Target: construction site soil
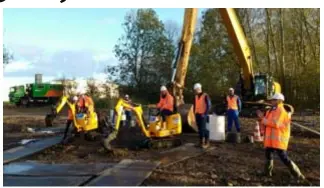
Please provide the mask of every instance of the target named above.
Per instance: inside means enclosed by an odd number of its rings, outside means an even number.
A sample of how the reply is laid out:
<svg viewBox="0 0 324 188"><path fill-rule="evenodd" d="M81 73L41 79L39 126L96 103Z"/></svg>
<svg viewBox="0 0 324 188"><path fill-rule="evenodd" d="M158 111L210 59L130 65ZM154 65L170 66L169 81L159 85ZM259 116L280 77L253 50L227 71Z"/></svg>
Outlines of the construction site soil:
<svg viewBox="0 0 324 188"><path fill-rule="evenodd" d="M234 185L266 186L271 185L279 185L283 186L294 185L303 185L297 183L291 176L288 170L281 162L276 155L275 158L274 177L268 178L261 175L265 161L265 155L262 143L248 143L234 144L223 142L215 142L210 144L216 148L203 154L171 165L165 166L161 165L153 171L150 177L143 182L142 186L164 186L175 185L179 186L190 185L223 185L227 186ZM145 138L137 127L128 128L124 127L120 131L117 138L113 143L114 152L108 153L103 149L99 141L87 141L82 138L75 138L73 142L65 145L57 145L42 152L21 160L34 160L44 163L88 163L118 162L123 159L157 160L160 152L167 149L153 150L145 149L136 147L138 142ZM35 108L8 108L4 107L4 124L3 128L4 134L4 150L14 147L19 145L19 140L26 139L53 136L46 134L38 134L27 132L28 128L36 128L45 127L44 120L45 114L51 110L47 107ZM309 181L314 185L320 186L320 137L296 127L292 127L291 137L288 152L291 159L298 164L301 170ZM305 124L309 127L318 131L320 125L319 115L299 115L292 118ZM255 120L248 118L240 118L242 135L252 135L255 125ZM196 143L198 138L196 133L186 133L180 136L184 143ZM55 121L55 126L64 126L65 120L64 111L63 115L58 117Z"/></svg>

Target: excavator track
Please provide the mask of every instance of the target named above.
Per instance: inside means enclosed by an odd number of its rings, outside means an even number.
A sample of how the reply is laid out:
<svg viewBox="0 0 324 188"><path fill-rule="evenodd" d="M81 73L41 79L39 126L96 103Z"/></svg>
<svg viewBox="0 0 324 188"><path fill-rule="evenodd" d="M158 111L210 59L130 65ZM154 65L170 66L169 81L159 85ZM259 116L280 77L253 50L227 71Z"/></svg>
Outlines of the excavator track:
<svg viewBox="0 0 324 188"><path fill-rule="evenodd" d="M181 145L182 145L182 143L181 139L177 138L164 138L162 139L145 139L140 145L140 147L151 149L159 149L164 148L162 149L169 148L177 147Z"/></svg>

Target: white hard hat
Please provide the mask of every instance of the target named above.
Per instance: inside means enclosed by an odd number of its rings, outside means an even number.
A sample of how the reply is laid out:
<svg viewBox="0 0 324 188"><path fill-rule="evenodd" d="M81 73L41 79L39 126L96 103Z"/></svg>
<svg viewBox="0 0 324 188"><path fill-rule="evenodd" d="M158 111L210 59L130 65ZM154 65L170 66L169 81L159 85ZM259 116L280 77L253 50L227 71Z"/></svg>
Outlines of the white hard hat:
<svg viewBox="0 0 324 188"><path fill-rule="evenodd" d="M270 99L271 100L280 100L284 101L285 99L284 100L284 95L280 93L277 93L273 95Z"/></svg>
<svg viewBox="0 0 324 188"><path fill-rule="evenodd" d="M194 90L199 89L203 88L202 87L200 83L196 83L195 85L194 83Z"/></svg>
<svg viewBox="0 0 324 188"><path fill-rule="evenodd" d="M229 91L234 91L234 89L233 88L229 88Z"/></svg>
<svg viewBox="0 0 324 188"><path fill-rule="evenodd" d="M161 86L160 91L167 91L167 88L165 86Z"/></svg>
<svg viewBox="0 0 324 188"><path fill-rule="evenodd" d="M75 95L73 98L73 101L77 101L78 99L77 95L76 97Z"/></svg>
<svg viewBox="0 0 324 188"><path fill-rule="evenodd" d="M125 98L129 98L129 95L127 94L126 93Z"/></svg>

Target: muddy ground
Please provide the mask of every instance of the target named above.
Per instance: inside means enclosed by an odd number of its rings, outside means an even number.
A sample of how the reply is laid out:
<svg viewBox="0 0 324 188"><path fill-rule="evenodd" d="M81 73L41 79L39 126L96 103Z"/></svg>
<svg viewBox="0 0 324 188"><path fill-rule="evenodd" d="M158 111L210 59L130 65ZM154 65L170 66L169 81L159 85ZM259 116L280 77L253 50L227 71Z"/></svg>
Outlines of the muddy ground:
<svg viewBox="0 0 324 188"><path fill-rule="evenodd" d="M154 186L161 186L176 185L180 186L189 185L256 185L280 185L284 186L291 185L300 185L290 177L288 170L277 157L275 161L274 176L271 178L266 178L260 175L263 169L264 161L264 151L261 143L248 144L250 143L232 144L223 142L211 143L217 148L198 157L192 158L168 167L160 167L154 171L150 177L142 183L143 185ZM86 141L81 138L76 138L73 142L66 145L59 145L27 158L29 160L35 160L47 163L85 163L108 162L117 162L124 158L133 159L154 159L158 152L164 149L156 150L141 149L134 147L144 138L138 128L123 128L118 137L114 142L115 152L107 154L102 148L99 141L92 142ZM320 138L312 134L293 127L289 148L289 155L299 166L301 170L311 183L318 186L320 185ZM26 127L45 127L44 122L44 118L46 114L50 109L46 107L42 108L21 109L13 108L4 109L4 150L16 146L18 141L22 139L49 136L47 135L36 135L28 132ZM319 116L310 115L308 116L302 116L298 115L293 118L305 124L309 127L319 131ZM252 135L255 124L255 120L246 118L241 118L242 135ZM185 142L198 142L196 134L182 134L181 139ZM64 125L65 120L65 116L63 115L56 120L55 125L60 126Z"/></svg>

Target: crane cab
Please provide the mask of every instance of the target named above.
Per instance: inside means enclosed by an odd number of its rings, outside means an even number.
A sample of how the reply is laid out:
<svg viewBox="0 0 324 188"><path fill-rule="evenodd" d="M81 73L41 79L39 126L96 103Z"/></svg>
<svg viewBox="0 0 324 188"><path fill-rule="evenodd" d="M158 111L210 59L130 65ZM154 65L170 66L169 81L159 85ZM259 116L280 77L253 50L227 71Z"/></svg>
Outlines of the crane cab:
<svg viewBox="0 0 324 188"><path fill-rule="evenodd" d="M263 99L267 99L273 95L273 94L281 92L281 89L280 84L279 84L273 80L273 77L267 74L256 74L254 77L254 97L253 97L255 101L261 100Z"/></svg>

